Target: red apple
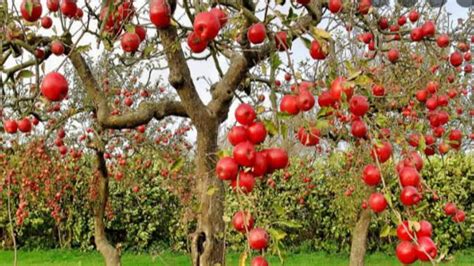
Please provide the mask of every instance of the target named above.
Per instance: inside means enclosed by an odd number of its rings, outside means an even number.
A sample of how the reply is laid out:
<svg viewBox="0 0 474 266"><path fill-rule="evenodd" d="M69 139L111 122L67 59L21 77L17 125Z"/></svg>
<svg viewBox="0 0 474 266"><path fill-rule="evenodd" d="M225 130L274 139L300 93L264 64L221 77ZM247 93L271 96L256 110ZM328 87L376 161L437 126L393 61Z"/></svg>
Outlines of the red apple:
<svg viewBox="0 0 474 266"><path fill-rule="evenodd" d="M353 120L351 127L351 133L354 137L361 138L365 137L367 133L367 128L366 124L361 120L359 119L354 121Z"/></svg>
<svg viewBox="0 0 474 266"><path fill-rule="evenodd" d="M300 92L298 96L297 97L297 101L298 109L302 111L308 111L312 109L315 104L315 99L313 95L307 90L300 90Z"/></svg>
<svg viewBox="0 0 474 266"><path fill-rule="evenodd" d="M53 23L52 19L48 16L44 16L46 17L41 18L41 26L46 29L52 28L51 27Z"/></svg>
<svg viewBox="0 0 474 266"><path fill-rule="evenodd" d="M284 149L280 148L271 148L266 151L268 165L270 170L282 169L286 167L288 164L288 155L286 151Z"/></svg>
<svg viewBox="0 0 474 266"><path fill-rule="evenodd" d="M397 238L398 236L399 240L406 241L411 241L414 239L415 235L409 226L409 222L407 221L403 221L402 223L397 226Z"/></svg>
<svg viewBox="0 0 474 266"><path fill-rule="evenodd" d="M65 16L69 18L73 18L76 14L77 9L77 5L75 0L62 0L60 8L61 8L61 13Z"/></svg>
<svg viewBox="0 0 474 266"><path fill-rule="evenodd" d="M234 114L237 121L238 122L243 125L251 125L254 121L256 117L256 114L254 108L250 105L245 103L241 103L236 109Z"/></svg>
<svg viewBox="0 0 474 266"><path fill-rule="evenodd" d="M413 23L417 21L419 18L420 14L417 12L419 11L413 10L411 12L410 10L408 17L409 15L409 20Z"/></svg>
<svg viewBox="0 0 474 266"><path fill-rule="evenodd" d="M187 39L187 43L190 48L192 52L196 53L200 53L204 51L207 48L208 42L201 39L195 32L191 32L188 36Z"/></svg>
<svg viewBox="0 0 474 266"><path fill-rule="evenodd" d="M313 40L311 43L310 50L310 55L313 59L318 60L323 60L326 58L327 54L323 47L317 40Z"/></svg>
<svg viewBox="0 0 474 266"><path fill-rule="evenodd" d="M439 35L436 40L437 44L440 48L445 48L449 46L450 42L450 40L449 35L445 34L441 34L443 35Z"/></svg>
<svg viewBox="0 0 474 266"><path fill-rule="evenodd" d="M461 65L463 61L463 57L461 53L457 51L456 51L451 54L449 59L452 66L456 67Z"/></svg>
<svg viewBox="0 0 474 266"><path fill-rule="evenodd" d="M143 42L146 38L146 28L144 28L144 27L140 25L136 25L135 28L135 33L139 36L140 40L140 42Z"/></svg>
<svg viewBox="0 0 474 266"><path fill-rule="evenodd" d="M218 18L220 24L220 28L224 27L227 24L228 20L228 14L223 10L219 8L215 7L210 10L210 13L214 15L214 16Z"/></svg>
<svg viewBox="0 0 474 266"><path fill-rule="evenodd" d="M269 237L267 233L264 229L260 228L254 228L249 232L248 239L249 244L251 248L257 250L261 250L267 247L269 239Z"/></svg>
<svg viewBox="0 0 474 266"><path fill-rule="evenodd" d="M457 208L455 204L453 203L446 203L446 205L444 207L444 211L446 215L451 216L455 214L457 210Z"/></svg>
<svg viewBox="0 0 474 266"><path fill-rule="evenodd" d="M329 0L328 3L328 9L334 14L338 13L342 10L343 6L342 0Z"/></svg>
<svg viewBox="0 0 474 266"><path fill-rule="evenodd" d="M125 53L126 52L133 52L137 51L141 41L139 35L133 32L127 32L123 34L121 38L121 46Z"/></svg>
<svg viewBox="0 0 474 266"><path fill-rule="evenodd" d="M377 156L378 161L381 163L383 163L387 161L391 156L392 152L392 145L388 142L384 142L380 145L375 145L375 147L371 150L371 154L372 158L376 158L375 156Z"/></svg>
<svg viewBox="0 0 474 266"><path fill-rule="evenodd" d="M62 42L58 40L55 40L51 42L51 52L56 55L58 55L58 56L63 54L65 49L64 46Z"/></svg>
<svg viewBox="0 0 474 266"><path fill-rule="evenodd" d="M403 167L400 172L399 174L400 180L400 182L403 187L407 186L411 186L416 187L420 184L420 175L415 167Z"/></svg>
<svg viewBox="0 0 474 266"><path fill-rule="evenodd" d="M289 47L287 41L287 33L282 31L275 33L275 39L276 47L278 51L286 51Z"/></svg>
<svg viewBox="0 0 474 266"><path fill-rule="evenodd" d="M14 120L5 120L3 124L5 132L10 133L8 134L13 134L17 132L18 128L18 123Z"/></svg>
<svg viewBox="0 0 474 266"><path fill-rule="evenodd" d="M387 206L387 202L384 195L381 193L377 192L370 194L369 200L368 202L370 207L375 213L379 213L383 211L384 211Z"/></svg>
<svg viewBox="0 0 474 266"><path fill-rule="evenodd" d="M60 2L60 0L47 0L46 5L47 3L47 7L51 12L55 12L59 10Z"/></svg>
<svg viewBox="0 0 474 266"><path fill-rule="evenodd" d="M216 173L218 177L222 180L232 180L236 179L238 172L238 165L233 158L229 157L222 157L218 162L216 166Z"/></svg>
<svg viewBox="0 0 474 266"><path fill-rule="evenodd" d="M26 133L31 131L32 127L31 121L27 118L26 117L24 118L18 122L18 129L22 132Z"/></svg>
<svg viewBox="0 0 474 266"><path fill-rule="evenodd" d="M248 135L248 139L254 144L258 144L262 143L265 139L267 135L267 132L265 126L262 122L255 122L247 128Z"/></svg>
<svg viewBox="0 0 474 266"><path fill-rule="evenodd" d="M367 98L364 96L359 95L355 95L350 99L349 104L349 108L351 113L357 116L362 116L367 112L369 108L369 104Z"/></svg>
<svg viewBox="0 0 474 266"><path fill-rule="evenodd" d="M256 154L255 148L253 144L249 141L245 141L245 142L240 143L234 147L233 151L233 155L234 159L239 165L244 166L250 167L254 165Z"/></svg>
<svg viewBox="0 0 474 266"><path fill-rule="evenodd" d="M42 93L48 100L53 101L60 101L64 99L67 95L68 91L68 83L64 76L57 72L51 72L44 77L40 87Z"/></svg>
<svg viewBox="0 0 474 266"><path fill-rule="evenodd" d="M464 222L465 220L465 212L461 210L457 210L453 217L452 216L452 221L458 223Z"/></svg>
<svg viewBox="0 0 474 266"><path fill-rule="evenodd" d="M373 164L368 164L370 165L365 166L363 170L363 173L362 178L365 183L370 186L374 186L378 185L381 181L381 175L379 170L377 166Z"/></svg>
<svg viewBox="0 0 474 266"><path fill-rule="evenodd" d="M397 49L393 48L388 51L387 56L388 60L392 63L396 63L398 61L399 57L399 51Z"/></svg>
<svg viewBox="0 0 474 266"><path fill-rule="evenodd" d="M280 111L283 112L287 113L291 115L297 115L300 111L300 110L298 106L298 97L294 95L287 94L282 97L280 104Z"/></svg>
<svg viewBox="0 0 474 266"><path fill-rule="evenodd" d="M431 238L427 237L421 237L417 239L418 244L416 248L417 248L417 256L419 260L424 261L430 261L430 258L433 259L436 257L437 253L437 249L436 245Z"/></svg>
<svg viewBox="0 0 474 266"><path fill-rule="evenodd" d="M167 1L165 0L150 0L150 15L149 13L150 20L158 29L162 29L166 28L170 25L171 21L171 12L170 7ZM188 42L189 44L189 39Z"/></svg>
<svg viewBox="0 0 474 266"><path fill-rule="evenodd" d="M365 15L369 13L368 12L372 5L371 0L359 0L358 12L361 14Z"/></svg>
<svg viewBox="0 0 474 266"><path fill-rule="evenodd" d="M399 261L405 265L414 263L418 258L417 255L417 249L415 245L408 241L401 241L397 246L396 251L396 255Z"/></svg>
<svg viewBox="0 0 474 266"><path fill-rule="evenodd" d="M417 238L424 237L432 237L432 231L433 231L431 223L425 220L423 220L419 222L420 226L420 228L416 233Z"/></svg>
<svg viewBox="0 0 474 266"><path fill-rule="evenodd" d="M249 172L240 171L238 178L235 179L231 181L231 185L234 189L238 186L243 193L250 193L252 192L255 185L255 177Z"/></svg>
<svg viewBox="0 0 474 266"><path fill-rule="evenodd" d="M234 215L232 219L232 222L234 229L240 232L244 233L248 230L249 231L253 229L254 224L254 220L252 216L249 212L239 211L237 211Z"/></svg>
<svg viewBox="0 0 474 266"><path fill-rule="evenodd" d="M29 22L34 22L38 20L41 16L42 12L42 6L39 0L23 0L20 6L20 12L23 18L24 19Z"/></svg>
<svg viewBox="0 0 474 266"><path fill-rule="evenodd" d="M220 24L219 19L210 12L201 12L195 16L193 25L194 31L198 36L201 39L205 41L210 41L214 39L218 34L220 28Z"/></svg>
<svg viewBox="0 0 474 266"><path fill-rule="evenodd" d="M248 133L247 128L246 128L242 126L233 126L229 132L227 137L230 143L234 146L240 143L248 140Z"/></svg>
<svg viewBox="0 0 474 266"><path fill-rule="evenodd" d="M266 32L265 25L262 23L255 23L248 29L247 36L248 40L253 44L259 44L263 42L265 42L264 41L266 37Z"/></svg>
<svg viewBox="0 0 474 266"><path fill-rule="evenodd" d="M435 24L431 21L426 21L422 26L423 33L424 37L433 37L435 35L436 29Z"/></svg>
<svg viewBox="0 0 474 266"><path fill-rule="evenodd" d="M269 265L267 261L264 257L260 256L256 256L258 257L254 257L251 262L250 266L267 266Z"/></svg>
<svg viewBox="0 0 474 266"><path fill-rule="evenodd" d="M313 146L318 144L319 142L320 130L315 127L310 127L308 130L306 127L302 126L298 131L297 136L298 140L304 145L307 146Z"/></svg>
<svg viewBox="0 0 474 266"><path fill-rule="evenodd" d="M400 195L400 199L403 205L408 206L416 205L421 199L421 196L416 188L412 186L407 186L403 188Z"/></svg>

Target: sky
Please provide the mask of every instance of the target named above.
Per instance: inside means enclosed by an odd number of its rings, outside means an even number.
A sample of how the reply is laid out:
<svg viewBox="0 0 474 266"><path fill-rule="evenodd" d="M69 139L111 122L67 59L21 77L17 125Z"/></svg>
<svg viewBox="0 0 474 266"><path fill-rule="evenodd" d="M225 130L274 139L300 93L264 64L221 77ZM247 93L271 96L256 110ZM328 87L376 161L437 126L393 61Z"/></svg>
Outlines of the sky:
<svg viewBox="0 0 474 266"><path fill-rule="evenodd" d="M218 73L213 64L212 61L190 61L189 66L199 94L205 103L209 102L211 98L208 88L207 82L197 78L203 76L214 82L218 81L219 79ZM458 4L458 2L467 2L460 0L456 1L452 0L448 0L445 6L446 10L451 14L451 18L457 19L458 18L467 18L469 13L468 9ZM296 62L303 60L308 57L308 50L301 41L297 41L292 46L293 59ZM103 52L102 47L98 49L96 44L95 37L87 33L81 40L80 45L92 43L93 50L89 54L93 56ZM46 72L56 69L61 64L65 57L57 57L53 55L46 63ZM178 8L174 17L181 22L184 12L181 8ZM148 15L143 12L140 16L140 22L148 22ZM219 58L224 71L227 69L227 64L225 58ZM157 74L162 76L164 80L167 80L168 70L164 70ZM49 35L53 34L53 30L45 30L41 29L39 33ZM154 34L153 25L148 24L148 34ZM135 0L135 6L140 7L144 2L144 0ZM47 9L45 5L46 0L40 0L43 4L43 15L46 14ZM76 31L80 24L76 22L72 28L72 32ZM182 42L182 46L187 54L189 50L186 44ZM233 123L233 115L229 115L229 120L226 124ZM22 1L20 0L13 0L18 8ZM231 108L231 113L237 107L237 100ZM83 5L83 0L78 0L79 6ZM59 25L59 21L55 19L55 25ZM116 42L115 46L119 46L119 42ZM190 25L189 20L185 24ZM12 0L7 0L10 4ZM263 5L261 0L259 5ZM287 10L283 9L281 11L285 12ZM260 18L263 14L259 14ZM116 50L120 51L120 47ZM12 64L12 62L6 62L8 63Z"/></svg>

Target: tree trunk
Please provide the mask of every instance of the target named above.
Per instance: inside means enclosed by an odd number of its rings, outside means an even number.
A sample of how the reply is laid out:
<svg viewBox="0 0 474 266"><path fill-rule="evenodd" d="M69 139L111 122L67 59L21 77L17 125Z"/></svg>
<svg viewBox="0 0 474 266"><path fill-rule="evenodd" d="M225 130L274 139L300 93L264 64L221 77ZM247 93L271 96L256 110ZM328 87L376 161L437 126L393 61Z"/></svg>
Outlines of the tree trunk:
<svg viewBox="0 0 474 266"><path fill-rule="evenodd" d="M197 139L196 170L196 174L198 179L197 192L200 202L200 209L197 228L192 237L192 244L191 248L192 256L192 262L194 266L204 266L225 265L225 251L223 238L225 225L223 220L224 208L224 187L222 181L217 178L214 174L214 170L217 159L216 153L217 149L218 121L213 121L208 123L206 129L198 128Z"/></svg>
<svg viewBox="0 0 474 266"><path fill-rule="evenodd" d="M352 233L352 238L350 260L350 266L364 266L364 261L366 250L366 245L369 225L371 220L371 210L368 208L361 211L360 216L356 224Z"/></svg>
<svg viewBox="0 0 474 266"><path fill-rule="evenodd" d="M95 178L98 178L95 183L97 186L97 198L94 205L95 241L97 250L101 253L104 259L106 266L121 266L119 251L112 246L108 241L106 237L105 230L104 215L109 193L108 174L105 160L103 156L103 152L98 151L96 152L98 164L98 172Z"/></svg>

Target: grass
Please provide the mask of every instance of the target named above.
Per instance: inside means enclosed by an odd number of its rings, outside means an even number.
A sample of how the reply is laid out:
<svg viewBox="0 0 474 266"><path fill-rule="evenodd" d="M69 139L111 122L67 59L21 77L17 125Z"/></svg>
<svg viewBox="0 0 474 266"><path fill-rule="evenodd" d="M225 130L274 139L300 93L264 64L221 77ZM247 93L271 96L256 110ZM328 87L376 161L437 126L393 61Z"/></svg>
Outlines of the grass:
<svg viewBox="0 0 474 266"><path fill-rule="evenodd" d="M19 251L18 256L18 266L95 266L104 265L100 254L96 252L82 252L74 250L42 250L38 251ZM139 254L125 253L122 258L122 264L125 266L146 266L150 265L175 266L184 266L191 265L189 257L186 254L165 252L157 256L153 256L145 254ZM344 266L348 265L348 255L328 254L321 252L308 253L291 254L286 257L284 266ZM395 257L386 255L381 253L376 253L368 256L366 265L371 266L390 266L401 265ZM470 266L474 265L474 250L468 250L458 253L454 256L452 261L441 264L452 266ZM13 251L0 251L0 266L8 266L12 265L13 259ZM227 256L227 265L233 266L238 265L239 255L234 253ZM277 257L269 257L270 265L281 265ZM419 263L413 265L423 265Z"/></svg>

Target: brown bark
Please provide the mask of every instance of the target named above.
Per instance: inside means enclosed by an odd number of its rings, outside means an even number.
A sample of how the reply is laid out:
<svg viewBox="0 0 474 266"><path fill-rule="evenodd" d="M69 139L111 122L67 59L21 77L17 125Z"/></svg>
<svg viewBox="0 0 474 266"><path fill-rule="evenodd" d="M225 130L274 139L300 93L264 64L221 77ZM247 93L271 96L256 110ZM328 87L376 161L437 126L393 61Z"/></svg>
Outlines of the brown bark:
<svg viewBox="0 0 474 266"><path fill-rule="evenodd" d="M364 266L364 260L366 252L366 245L369 225L371 220L371 209L365 209L361 211L361 212L358 220L353 230L352 234L352 238L350 260L350 266Z"/></svg>
<svg viewBox="0 0 474 266"><path fill-rule="evenodd" d="M97 157L99 174L96 176L97 192L98 192L94 207L94 216L95 230L94 234L96 246L97 250L101 253L107 266L121 266L120 255L119 251L112 246L108 241L106 237L105 230L104 215L109 192L108 186L109 186L108 172L107 172L105 159L103 157L103 153L99 151L96 152Z"/></svg>
<svg viewBox="0 0 474 266"><path fill-rule="evenodd" d="M192 236L192 245L191 247L193 266L200 266L225 265L225 253L223 237L225 224L223 220L224 206L224 197L225 193L222 181L215 177L214 172L215 163L217 159L216 155L217 149L218 122L215 120L210 120L205 124L209 124L207 128L198 128L197 143L196 166L196 173L199 180L197 190L198 196L200 200L200 212L198 216L198 225L196 230Z"/></svg>

